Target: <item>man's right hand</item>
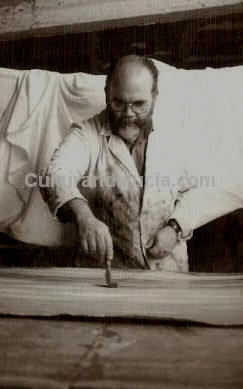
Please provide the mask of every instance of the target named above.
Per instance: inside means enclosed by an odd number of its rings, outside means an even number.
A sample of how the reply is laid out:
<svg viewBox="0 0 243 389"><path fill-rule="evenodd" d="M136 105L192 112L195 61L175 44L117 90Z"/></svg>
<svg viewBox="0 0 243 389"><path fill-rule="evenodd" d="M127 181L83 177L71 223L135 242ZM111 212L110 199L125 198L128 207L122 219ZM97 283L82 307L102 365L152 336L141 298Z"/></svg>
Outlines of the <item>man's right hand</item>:
<svg viewBox="0 0 243 389"><path fill-rule="evenodd" d="M86 255L94 258L98 258L102 262L108 261L112 261L114 256L113 249L113 244L111 236L109 230L108 226L95 217L92 212L88 205L88 203L83 200L79 199L73 199L64 205L63 209L66 214L70 215L71 219L76 223L78 230L78 236L80 244L80 250Z"/></svg>
<svg viewBox="0 0 243 389"><path fill-rule="evenodd" d="M77 219L78 232L80 245L81 250L85 255L100 259L103 264L106 260L111 261L113 260L113 244L109 229L106 224L105 224L92 215L86 218L81 220Z"/></svg>

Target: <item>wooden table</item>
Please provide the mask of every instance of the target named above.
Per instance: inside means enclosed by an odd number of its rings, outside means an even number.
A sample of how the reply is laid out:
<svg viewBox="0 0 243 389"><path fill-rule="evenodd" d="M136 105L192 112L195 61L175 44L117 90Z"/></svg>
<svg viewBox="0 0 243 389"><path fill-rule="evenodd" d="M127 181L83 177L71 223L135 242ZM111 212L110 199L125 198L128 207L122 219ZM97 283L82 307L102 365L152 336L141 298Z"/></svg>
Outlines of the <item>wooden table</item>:
<svg viewBox="0 0 243 389"><path fill-rule="evenodd" d="M90 312L87 296L98 293L104 304L109 304L108 289L101 285L104 280L102 271L52 269L47 270L1 269L0 302L2 315L0 315L0 389L11 389L23 388L110 389L174 389L243 388L243 326L212 326L183 321L174 321L161 317L157 319L137 317L133 320L129 317L85 317L78 315L50 316L57 313L59 308L53 303L66 301L65 310L72 304L72 312L77 314L80 300L80 312ZM152 299L144 302L146 307L151 305L154 310L153 304L158 301L158 308L163 309L163 295L168 297L167 288L172 288L171 303L175 302L180 293L180 287L187 287L188 304L202 301L201 288L205 281L204 276L176 275L172 276L147 273L129 273L117 272L120 291L112 290L112 301L118 301L117 294L126 296L131 293L130 297L135 305L142 301L138 292L147 287L146 291ZM231 309L230 305L238 295L241 303L241 281L236 278L226 282L227 287L224 292L227 297L227 309ZM213 280L206 283L206 289L217 286L217 299L209 303L215 308L216 319L220 311L214 303L225 298L211 276ZM24 312L30 316L32 308L36 312L48 313L48 317L15 317L7 313ZM196 292L196 300L190 298L190 291ZM111 305L111 314L117 306ZM162 305L159 300L160 295L162 299Z"/></svg>
<svg viewBox="0 0 243 389"><path fill-rule="evenodd" d="M32 388L36 389L43 388L121 389L194 388L243 388L243 328L222 328L195 326L183 324L152 322L143 322L139 324L135 322L82 321L48 320L1 317L0 322L0 388Z"/></svg>

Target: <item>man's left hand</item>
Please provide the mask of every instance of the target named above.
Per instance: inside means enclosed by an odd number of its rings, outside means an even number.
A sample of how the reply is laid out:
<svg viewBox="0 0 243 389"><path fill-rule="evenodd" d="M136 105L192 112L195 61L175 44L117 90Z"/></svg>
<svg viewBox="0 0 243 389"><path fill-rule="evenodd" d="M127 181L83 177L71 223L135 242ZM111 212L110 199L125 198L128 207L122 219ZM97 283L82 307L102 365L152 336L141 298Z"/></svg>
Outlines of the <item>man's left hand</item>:
<svg viewBox="0 0 243 389"><path fill-rule="evenodd" d="M177 234L174 229L169 226L167 226L157 232L156 234L152 245L147 251L149 255L154 258L164 257L165 256L173 250L178 240Z"/></svg>

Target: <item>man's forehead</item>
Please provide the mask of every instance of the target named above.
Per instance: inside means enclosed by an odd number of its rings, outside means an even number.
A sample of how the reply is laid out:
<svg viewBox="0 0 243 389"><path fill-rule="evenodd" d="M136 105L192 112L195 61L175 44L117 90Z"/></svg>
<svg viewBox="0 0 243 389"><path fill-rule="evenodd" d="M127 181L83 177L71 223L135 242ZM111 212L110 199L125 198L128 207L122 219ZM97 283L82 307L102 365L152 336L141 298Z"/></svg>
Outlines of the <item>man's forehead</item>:
<svg viewBox="0 0 243 389"><path fill-rule="evenodd" d="M126 86L140 86L144 89L152 89L153 83L153 77L149 69L142 64L134 62L129 63L125 63L120 66L116 69L112 78L111 86L115 89L119 88L123 88Z"/></svg>

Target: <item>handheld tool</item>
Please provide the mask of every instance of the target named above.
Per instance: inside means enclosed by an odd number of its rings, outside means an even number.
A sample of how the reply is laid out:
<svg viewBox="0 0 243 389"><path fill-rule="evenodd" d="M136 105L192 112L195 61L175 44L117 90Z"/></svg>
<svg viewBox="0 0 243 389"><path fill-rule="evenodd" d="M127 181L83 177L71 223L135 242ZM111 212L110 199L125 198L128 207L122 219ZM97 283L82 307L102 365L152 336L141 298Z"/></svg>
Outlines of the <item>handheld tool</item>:
<svg viewBox="0 0 243 389"><path fill-rule="evenodd" d="M106 262L106 271L105 276L106 282L108 287L113 288L117 288L118 286L117 282L116 281L112 281L111 274L111 261L107 259Z"/></svg>

